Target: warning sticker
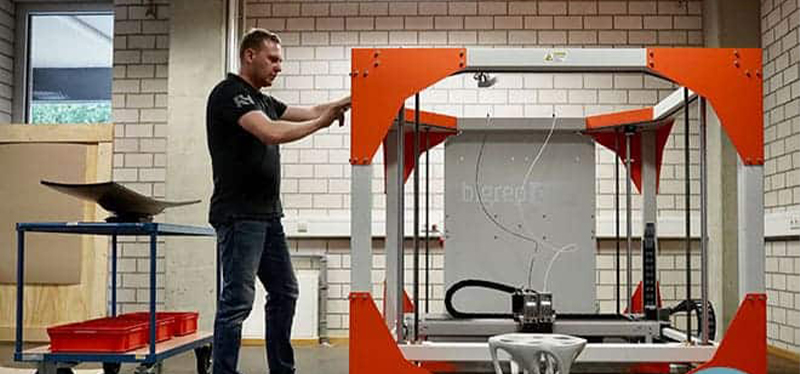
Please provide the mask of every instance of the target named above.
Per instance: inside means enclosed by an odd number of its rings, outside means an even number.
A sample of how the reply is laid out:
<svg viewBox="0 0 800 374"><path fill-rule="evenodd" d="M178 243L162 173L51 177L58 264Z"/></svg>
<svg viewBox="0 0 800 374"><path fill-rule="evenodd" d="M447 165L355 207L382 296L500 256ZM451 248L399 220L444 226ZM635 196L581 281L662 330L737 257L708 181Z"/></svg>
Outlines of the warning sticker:
<svg viewBox="0 0 800 374"><path fill-rule="evenodd" d="M552 51L545 54L544 61L547 62L553 62L557 63L566 61L568 53L565 51Z"/></svg>

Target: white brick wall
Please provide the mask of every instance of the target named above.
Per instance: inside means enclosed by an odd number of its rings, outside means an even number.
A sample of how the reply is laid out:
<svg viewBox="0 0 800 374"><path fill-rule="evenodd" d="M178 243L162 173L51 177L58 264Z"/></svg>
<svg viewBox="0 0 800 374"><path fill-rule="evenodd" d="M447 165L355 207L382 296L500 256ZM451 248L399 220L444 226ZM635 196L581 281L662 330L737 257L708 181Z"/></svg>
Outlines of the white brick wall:
<svg viewBox="0 0 800 374"><path fill-rule="evenodd" d="M589 46L623 47L650 45L702 45L701 1L688 1L679 7L666 1L434 1L424 2L406 1L397 3L365 1L305 3L293 1L249 0L248 5L248 26L268 27L283 37L287 66L270 93L290 104L308 104L338 97L349 92L349 49L353 47L390 46L507 46L524 47L562 45L578 47ZM561 116L580 116L652 105L671 91L671 85L638 74L595 74L587 75L541 74L518 76L505 74L493 89L477 91L471 77L463 75L444 80L421 94L422 108L453 115L484 117L488 111L495 116L549 116L554 112ZM331 157L322 164L343 166L342 172L318 165L301 175L294 173L303 161L284 160L286 185L294 185L294 180L309 179L320 183L348 176L349 127L329 129L324 137L327 149L339 151L341 157ZM291 197L292 191L283 191L287 217L300 217L316 215L348 215L349 205L330 204L329 198ZM671 154L662 174L662 184L681 179L684 171L671 165L682 164L682 128L676 126L667 148ZM613 169L613 159L607 151L598 147L598 174L604 176L598 183L598 201L611 201ZM434 187L431 191L435 218L441 220L442 200L442 151L440 147L432 152ZM661 214L682 214L683 190L673 190L658 200ZM382 155L379 151L375 159L375 182L376 216L382 216ZM341 195L338 199L348 202L347 191L334 192L320 188L315 192L296 192L302 194ZM309 141L283 146L286 151L309 147ZM317 135L310 146L318 149L321 136ZM599 210L612 210L614 205L599 205ZM692 199L693 209L698 209L696 199ZM335 64L340 70L330 71Z"/></svg>
<svg viewBox="0 0 800 374"><path fill-rule="evenodd" d="M800 19L796 1L790 0L761 1L762 41L764 70L764 124L765 160L764 171L765 209L768 213L797 208L800 203L800 128L800 83L798 79L799 62L798 27ZM768 297L768 338L771 345L800 353L800 241L771 241L766 244L766 282Z"/></svg>
<svg viewBox="0 0 800 374"><path fill-rule="evenodd" d="M163 198L165 193L167 102L167 79L170 7L167 0L156 0L156 15L147 15L148 2L143 0L115 0L114 74L112 88L113 119L116 124L113 163L113 179L141 193L158 198ZM119 290L118 298L122 311L141 310L149 306L149 248L146 238L121 238L122 250L120 259ZM164 266L163 243L159 243L159 255L157 259L157 302L164 303Z"/></svg>
<svg viewBox="0 0 800 374"><path fill-rule="evenodd" d="M798 26L800 19L796 1L786 0L762 1L762 43L764 58L765 163L764 167L765 181L765 205L767 212L783 210L788 207L800 204L800 180L796 177L800 169L800 125L800 81L798 81Z"/></svg>
<svg viewBox="0 0 800 374"><path fill-rule="evenodd" d="M291 104L311 104L347 93L350 47L390 46L502 46L527 47L559 45L582 46L702 45L702 1L688 1L682 6L672 1L518 1L452 2L444 1L381 3L364 1L304 4L250 0L248 7L249 25L270 28L283 36L288 66L271 93ZM422 94L423 108L460 116L508 115L513 116L585 115L650 105L671 92L672 85L654 78L635 74L587 74L580 77L545 74L518 76L503 75L499 84L491 90L476 91L470 77L463 76L447 79ZM767 208L796 203L800 173L792 166L800 164L794 123L800 109L796 101L797 13L791 1L762 1L762 7L778 10L765 13L765 75L770 88L766 90L766 142L784 143L767 149ZM348 128L331 128L326 135L284 147L284 200L289 217L348 214ZM661 215L683 215L683 127L680 115L666 149L658 206ZM662 242L662 255L659 259L663 297L668 305L684 296L684 256L681 243ZM340 272L332 272L344 283L331 285L332 306L328 318L332 335L347 335L346 295L349 290L347 266L343 265ZM614 309L613 276L613 251L609 242L602 242L598 255L598 301L602 311ZM610 152L598 147L598 214L613 211L613 158ZM441 148L432 151L432 207L439 215L443 206L443 153ZM381 218L384 202L381 152L376 155L373 184L375 215ZM328 251L332 267L350 260L346 241L330 240L337 249ZM697 176L696 137L691 136L691 163L692 191L698 191ZM778 326L770 321L771 343L790 336L789 323ZM376 242L374 281L383 280L382 242ZM343 78L342 87L317 83L337 75ZM297 82L308 82L307 77L314 77L314 87L296 87ZM441 302L442 285L434 286L434 296ZM767 57L777 53L784 58L773 63ZM295 243L302 252L307 242L301 240ZM696 210L699 202L693 195L691 209ZM328 159L313 150L328 150ZM692 129L697 129L696 118L692 118ZM634 197L634 207L639 205L639 196ZM700 295L695 282L693 294ZM794 296L795 310L800 297ZM795 279L786 278L787 287ZM376 296L382 291L376 286Z"/></svg>
<svg viewBox="0 0 800 374"><path fill-rule="evenodd" d="M10 0L0 0L0 123L10 123L12 115L13 91L13 69L15 28L14 3Z"/></svg>
<svg viewBox="0 0 800 374"><path fill-rule="evenodd" d="M766 250L766 283L768 299L768 308L767 312L768 324L768 337L770 344L785 349L800 353L800 241L772 241L767 243Z"/></svg>
<svg viewBox="0 0 800 374"><path fill-rule="evenodd" d="M507 1L349 2L249 1L248 24L278 31L284 42L286 65L271 93L292 105L312 104L346 95L349 91L350 48L377 46L461 46L466 45L530 47L552 45L625 47L649 44L700 45L702 41L700 1L689 1L683 9L661 1ZM116 0L116 21L114 79L114 119L118 125L114 153L114 178L145 194L163 198L164 189L167 64L169 7L160 0L156 19L146 17L142 0ZM671 91L671 86L640 75L618 74L555 75L541 74L524 76L505 75L493 90L476 91L470 76L449 78L422 94L423 108L455 115L485 116L487 110L497 116L583 115L650 105ZM289 217L349 214L349 127L328 129L325 133L283 147L284 175L284 203ZM345 239L289 241L293 251L327 253L330 281L328 320L331 336L346 336L348 327L347 298L349 291L349 241ZM147 303L147 244L139 240L122 242L119 300L123 311L142 309ZM668 303L682 296L683 251L662 243L662 290ZM613 270L606 267L611 255L606 242L598 252L598 300L602 310L613 310ZM683 177L680 158L683 134L677 127L669 144L662 185ZM432 208L440 218L443 207L443 150L432 151ZM608 152L598 148L598 202L611 198L613 159ZM433 244L432 311L442 311L443 287L443 249ZM383 242L376 239L373 278L375 295L381 300L384 263ZM376 216L382 216L383 196L381 152L377 153L374 185ZM673 191L658 198L662 214L682 209L681 191ZM159 291L163 291L163 255L158 258ZM613 204L598 204L599 209L613 209Z"/></svg>

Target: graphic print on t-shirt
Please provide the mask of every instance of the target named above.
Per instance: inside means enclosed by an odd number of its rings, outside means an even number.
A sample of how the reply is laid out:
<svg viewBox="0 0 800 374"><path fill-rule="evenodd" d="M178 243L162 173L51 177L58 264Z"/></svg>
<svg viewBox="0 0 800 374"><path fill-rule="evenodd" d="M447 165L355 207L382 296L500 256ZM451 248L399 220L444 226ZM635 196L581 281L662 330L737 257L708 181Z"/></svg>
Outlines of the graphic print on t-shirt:
<svg viewBox="0 0 800 374"><path fill-rule="evenodd" d="M255 104L254 100L248 95L242 94L238 94L240 95L235 96L233 100L237 108L242 108L242 107Z"/></svg>

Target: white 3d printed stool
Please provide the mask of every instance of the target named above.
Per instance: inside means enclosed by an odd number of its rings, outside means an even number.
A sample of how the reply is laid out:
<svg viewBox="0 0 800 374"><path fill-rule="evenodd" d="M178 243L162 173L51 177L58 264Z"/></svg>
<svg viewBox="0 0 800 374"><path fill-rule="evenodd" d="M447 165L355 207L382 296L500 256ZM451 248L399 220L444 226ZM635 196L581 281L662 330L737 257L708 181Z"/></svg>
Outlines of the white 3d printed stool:
<svg viewBox="0 0 800 374"><path fill-rule="evenodd" d="M569 374L572 364L588 342L584 339L566 335L552 334L518 333L511 333L489 337L489 346L496 373L503 374L496 352L501 349L507 352L513 361L519 365L530 374Z"/></svg>

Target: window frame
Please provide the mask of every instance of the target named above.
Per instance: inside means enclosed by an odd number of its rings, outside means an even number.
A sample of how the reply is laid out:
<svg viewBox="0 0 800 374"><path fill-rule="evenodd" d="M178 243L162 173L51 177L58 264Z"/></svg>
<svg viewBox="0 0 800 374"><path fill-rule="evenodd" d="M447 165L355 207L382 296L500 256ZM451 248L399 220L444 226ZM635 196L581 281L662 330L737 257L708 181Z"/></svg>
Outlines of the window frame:
<svg viewBox="0 0 800 374"><path fill-rule="evenodd" d="M107 13L115 17L113 2L109 0L97 1L79 1L65 0L57 2L52 1L16 0L15 17L14 78L14 88L12 110L12 123L30 124L30 108L29 103L30 99L31 73L29 65L30 57L30 20L33 15L77 12L90 14L95 13Z"/></svg>

